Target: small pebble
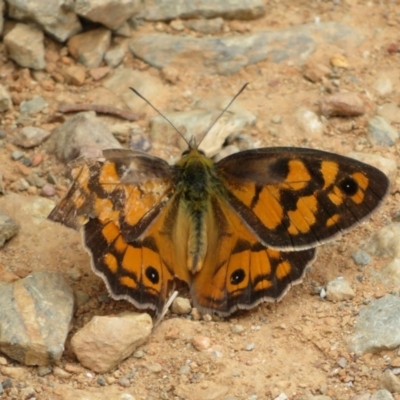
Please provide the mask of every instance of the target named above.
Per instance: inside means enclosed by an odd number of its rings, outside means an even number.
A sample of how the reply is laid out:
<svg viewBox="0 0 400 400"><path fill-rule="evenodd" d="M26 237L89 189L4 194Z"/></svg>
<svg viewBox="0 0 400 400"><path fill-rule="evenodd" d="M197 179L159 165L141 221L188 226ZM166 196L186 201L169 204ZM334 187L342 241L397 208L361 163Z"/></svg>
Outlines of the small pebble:
<svg viewBox="0 0 400 400"><path fill-rule="evenodd" d="M52 368L49 366L39 366L37 370L37 375L41 377L45 376L51 373L52 372Z"/></svg>
<svg viewBox="0 0 400 400"><path fill-rule="evenodd" d="M118 380L118 384L123 387L129 387L130 385L130 383L129 379L125 378L126 377L122 377Z"/></svg>
<svg viewBox="0 0 400 400"><path fill-rule="evenodd" d="M53 374L57 377L63 379L69 379L71 377L71 373L70 373L59 367L55 366L53 368Z"/></svg>
<svg viewBox="0 0 400 400"><path fill-rule="evenodd" d="M55 175L53 173L49 172L47 176L47 182L51 184L56 185L57 183L57 179Z"/></svg>
<svg viewBox="0 0 400 400"><path fill-rule="evenodd" d="M341 357L337 362L337 363L341 368L345 368L347 364L347 360L343 357Z"/></svg>
<svg viewBox="0 0 400 400"><path fill-rule="evenodd" d="M273 115L271 119L271 122L275 124L281 124L282 120L282 117L279 115Z"/></svg>
<svg viewBox="0 0 400 400"><path fill-rule="evenodd" d="M242 325L234 324L236 325L232 325L231 328L232 333L239 334L243 332L244 331L244 327Z"/></svg>
<svg viewBox="0 0 400 400"><path fill-rule="evenodd" d="M52 185L46 184L41 188L40 193L40 195L44 197L52 197L56 194L56 190L55 189Z"/></svg>
<svg viewBox="0 0 400 400"><path fill-rule="evenodd" d="M150 371L156 373L161 372L163 368L162 367L159 363L153 363L149 365L148 364L147 369Z"/></svg>
<svg viewBox="0 0 400 400"><path fill-rule="evenodd" d="M44 158L44 155L41 153L37 153L32 156L32 166L35 167L41 164Z"/></svg>
<svg viewBox="0 0 400 400"><path fill-rule="evenodd" d="M255 346L255 344L253 343L249 343L251 344L247 344L244 348L244 350L249 351L250 351L254 350Z"/></svg>
<svg viewBox="0 0 400 400"><path fill-rule="evenodd" d="M353 255L351 255L354 261L357 265L361 265L363 266L368 264L371 262L371 258L369 254L364 251L359 250L361 251L356 251L351 254Z"/></svg>
<svg viewBox="0 0 400 400"><path fill-rule="evenodd" d="M96 381L100 386L106 386L107 383L104 377L103 376L99 376Z"/></svg>
<svg viewBox="0 0 400 400"><path fill-rule="evenodd" d="M191 305L189 299L181 297L176 297L172 304L171 309L172 312L179 315L185 315L190 313L191 311Z"/></svg>
<svg viewBox="0 0 400 400"><path fill-rule="evenodd" d="M29 157L23 156L25 157L22 157L19 161L24 165L28 167L31 166L32 162L32 161Z"/></svg>
<svg viewBox="0 0 400 400"><path fill-rule="evenodd" d="M144 355L144 351L142 350L138 350L133 353L133 357L138 358L142 358Z"/></svg>
<svg viewBox="0 0 400 400"><path fill-rule="evenodd" d="M211 344L211 341L209 337L201 336L194 336L192 340L192 344L196 350L201 351L205 350L209 348Z"/></svg>
<svg viewBox="0 0 400 400"><path fill-rule="evenodd" d="M11 154L11 156L13 160L17 160L21 159L24 155L24 152L20 151L16 150L18 151L13 151Z"/></svg>
<svg viewBox="0 0 400 400"><path fill-rule="evenodd" d="M181 375L187 375L189 374L191 370L189 366L187 365L185 365L180 368L178 373Z"/></svg>

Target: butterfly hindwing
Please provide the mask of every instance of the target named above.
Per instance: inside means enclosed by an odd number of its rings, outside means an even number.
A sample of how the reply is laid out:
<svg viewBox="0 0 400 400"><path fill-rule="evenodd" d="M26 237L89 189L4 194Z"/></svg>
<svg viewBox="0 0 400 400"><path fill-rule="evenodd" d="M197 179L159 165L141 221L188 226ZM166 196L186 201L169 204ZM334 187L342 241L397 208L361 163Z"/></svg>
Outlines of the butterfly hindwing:
<svg viewBox="0 0 400 400"><path fill-rule="evenodd" d="M291 250L310 248L319 245L361 221L377 207L387 194L389 186L388 178L379 170L366 164L336 154L310 149L283 147L275 147L239 152L220 161L216 167L228 191L227 196L229 202L245 223L265 245L278 249Z"/></svg>
<svg viewBox="0 0 400 400"><path fill-rule="evenodd" d="M191 288L191 294L194 303L201 311L215 313L222 316L226 316L239 309L249 309L263 301L277 301L282 298L292 285L300 283L307 267L314 259L316 249L310 249L293 252L288 252L270 249L260 243L258 238L248 229L228 203L215 198L210 208L211 214L208 223L208 238L218 237L220 240L209 240L209 250L201 271L193 277Z"/></svg>

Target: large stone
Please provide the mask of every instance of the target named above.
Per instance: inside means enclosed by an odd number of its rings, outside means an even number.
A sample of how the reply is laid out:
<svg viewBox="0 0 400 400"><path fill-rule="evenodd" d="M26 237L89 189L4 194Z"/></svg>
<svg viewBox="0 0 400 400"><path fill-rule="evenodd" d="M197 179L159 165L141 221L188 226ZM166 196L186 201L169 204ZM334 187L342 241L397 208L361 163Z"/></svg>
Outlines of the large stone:
<svg viewBox="0 0 400 400"><path fill-rule="evenodd" d="M63 42L78 32L82 29L80 22L72 8L72 2L69 0L37 0L33 1L21 0L8 0L8 15L12 18L17 20L37 23L41 27L49 34L60 42Z"/></svg>
<svg viewBox="0 0 400 400"><path fill-rule="evenodd" d="M152 34L142 34L131 40L130 49L135 56L155 67L161 69L171 64L177 65L181 68L193 68L226 75L235 73L244 67L266 60L278 63L292 61L298 63L304 62L310 54L314 52L319 45L333 44L349 50L361 42L362 38L356 31L349 27L335 22L328 23L309 24L278 31L263 31L246 35L239 35L227 37L198 38L158 33Z"/></svg>
<svg viewBox="0 0 400 400"><path fill-rule="evenodd" d="M44 365L55 362L61 358L73 313L74 298L72 290L65 281L62 274L58 272L42 271L28 276L11 284L2 284L0 293L0 350L11 358L27 365Z"/></svg>
<svg viewBox="0 0 400 400"><path fill-rule="evenodd" d="M372 302L361 309L355 325L355 334L348 342L348 346L350 351L360 355L367 353L376 353L385 350L396 349L400 344L400 298L393 295L388 295Z"/></svg>
<svg viewBox="0 0 400 400"><path fill-rule="evenodd" d="M150 316L145 313L140 314L136 313L128 313L115 316L96 316L72 337L71 342L72 349L82 365L94 371L101 373L106 372L116 367L119 363L132 354L135 349L146 341L152 330L152 321Z"/></svg>
<svg viewBox="0 0 400 400"><path fill-rule="evenodd" d="M221 17L225 19L234 19L249 20L262 17L265 13L265 3L261 0L226 0L222 1L206 0L194 1L190 0L176 1L154 0L146 0L141 16L145 19L151 21L162 21L175 19L179 18L183 19L196 18L210 18Z"/></svg>
<svg viewBox="0 0 400 400"><path fill-rule="evenodd" d="M106 125L97 118L94 112L82 112L72 117L55 129L49 141L50 148L59 158L65 161L70 161L80 156L85 157L94 157L102 155L102 150L112 148L121 148L120 144L114 137Z"/></svg>
<svg viewBox="0 0 400 400"><path fill-rule="evenodd" d="M44 50L44 42L43 44L44 37L43 32L36 28L21 23L17 23L14 28L5 35L4 41L9 57L21 66L38 70L44 69L45 65Z"/></svg>
<svg viewBox="0 0 400 400"><path fill-rule="evenodd" d="M80 62L80 63L89 68L97 68L101 63L105 54L110 47L111 39L111 33L109 30L100 28L101 29L95 29L72 37L68 42L68 49L71 55Z"/></svg>
<svg viewBox="0 0 400 400"><path fill-rule="evenodd" d="M75 0L75 12L79 15L91 21L100 23L112 30L119 28L122 24L134 15L134 13L138 11L138 1L126 0Z"/></svg>

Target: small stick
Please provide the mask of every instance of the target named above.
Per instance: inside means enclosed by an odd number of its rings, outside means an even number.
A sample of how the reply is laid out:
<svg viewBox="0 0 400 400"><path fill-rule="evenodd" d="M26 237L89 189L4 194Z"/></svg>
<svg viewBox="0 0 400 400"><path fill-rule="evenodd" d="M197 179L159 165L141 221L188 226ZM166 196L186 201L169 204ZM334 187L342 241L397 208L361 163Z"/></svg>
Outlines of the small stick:
<svg viewBox="0 0 400 400"><path fill-rule="evenodd" d="M58 111L62 113L78 112L85 111L94 111L101 114L107 114L131 121L136 121L141 118L139 115L129 110L125 110L110 106L97 104L80 104L74 103L72 104L62 104L58 106Z"/></svg>

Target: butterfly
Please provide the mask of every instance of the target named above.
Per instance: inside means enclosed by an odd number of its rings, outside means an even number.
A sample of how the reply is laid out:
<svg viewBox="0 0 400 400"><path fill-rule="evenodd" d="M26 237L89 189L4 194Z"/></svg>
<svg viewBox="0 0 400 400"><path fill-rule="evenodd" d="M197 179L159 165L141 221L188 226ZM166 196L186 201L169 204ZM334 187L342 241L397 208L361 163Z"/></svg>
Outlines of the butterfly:
<svg viewBox="0 0 400 400"><path fill-rule="evenodd" d="M193 303L201 312L227 316L241 309L250 309L264 301L279 301L291 287L301 281L306 269L314 260L317 247L358 224L374 211L388 193L389 181L385 174L370 165L336 154L308 148L272 147L242 151L215 162L206 156L192 139L178 161L172 166L162 159L143 152L120 149L103 150L103 158L74 161L72 168L73 183L66 195L49 215L49 219L83 231L83 242L91 257L93 271L103 279L112 297L116 299L126 299L140 309L151 309L156 316L161 313L176 283L182 281L188 285Z"/></svg>

